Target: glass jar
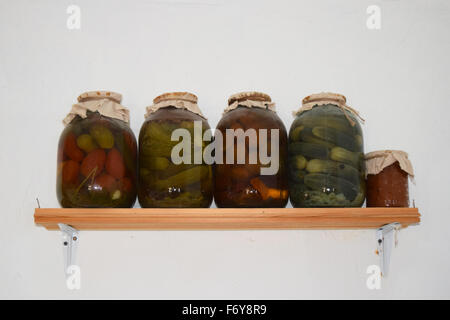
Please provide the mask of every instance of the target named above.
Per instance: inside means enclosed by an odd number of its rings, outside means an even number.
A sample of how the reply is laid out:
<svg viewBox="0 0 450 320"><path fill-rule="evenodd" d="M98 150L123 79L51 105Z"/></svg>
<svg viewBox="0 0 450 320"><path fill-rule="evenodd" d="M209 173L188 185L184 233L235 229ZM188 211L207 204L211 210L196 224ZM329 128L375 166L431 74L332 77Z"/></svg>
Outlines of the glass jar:
<svg viewBox="0 0 450 320"><path fill-rule="evenodd" d="M214 198L217 207L285 207L288 200L287 159L287 132L281 120L275 112L275 106L267 94L255 92L244 92L231 96L228 100L228 105L221 120L217 126L215 137L216 147L216 162Z"/></svg>
<svg viewBox="0 0 450 320"><path fill-rule="evenodd" d="M367 181L367 207L409 207L409 197L408 176L414 177L412 166L409 160L406 152L396 150L373 151L366 155Z"/></svg>
<svg viewBox="0 0 450 320"><path fill-rule="evenodd" d="M155 98L152 106L147 108L146 120L142 126L139 137L139 179L138 198L142 207L181 208L209 207L212 201L213 193L213 166L205 162L203 158L203 151L206 145L203 139L203 135L210 127L197 105L197 98L194 94L183 92L175 92L161 95ZM187 133L180 142L178 136L172 141L173 136L180 131ZM179 149L184 144L184 149Z"/></svg>
<svg viewBox="0 0 450 320"><path fill-rule="evenodd" d="M346 105L346 99L343 95L331 93L312 94L303 99L303 106L295 113L296 117L290 129L289 136L289 187L291 203L295 207L360 207L365 201L365 178L362 128L358 122L358 113Z"/></svg>
<svg viewBox="0 0 450 320"><path fill-rule="evenodd" d="M57 197L62 207L69 208L92 208L131 207L135 204L137 190L136 185L137 145L135 137L129 126L129 111L120 104L122 97L118 93L102 91L84 93L78 97L78 103L73 106L71 111L63 121L66 126L59 139L57 166Z"/></svg>

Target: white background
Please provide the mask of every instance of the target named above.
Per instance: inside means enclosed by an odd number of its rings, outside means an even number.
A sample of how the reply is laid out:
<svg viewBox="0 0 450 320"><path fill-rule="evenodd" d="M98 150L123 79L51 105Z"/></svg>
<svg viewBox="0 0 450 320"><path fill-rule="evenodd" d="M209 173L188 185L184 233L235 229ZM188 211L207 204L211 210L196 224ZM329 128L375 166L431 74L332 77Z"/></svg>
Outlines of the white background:
<svg viewBox="0 0 450 320"><path fill-rule="evenodd" d="M261 299L329 298L450 298L449 112L450 48L450 3L446 1L245 1L231 0L115 1L2 1L0 5L0 198L0 298L147 298L151 299L194 298L250 298ZM366 288L366 267L378 263L374 231L250 231L228 232L82 232L78 259L82 274L81 291L68 291L65 285L60 234L33 225L33 213L38 196L42 207L57 207L55 187L57 141L63 127L61 122L79 93L98 89L114 90L124 94L123 104L131 109L131 128L138 134L145 110L155 96L166 91L187 90L199 95L199 104L213 128L220 118L228 96L241 90L259 90L271 95L287 128L294 121L291 112L300 106L301 98L311 93L329 91L346 94L349 105L357 109L367 120L364 129L366 151L390 148L408 151L416 172L416 186L412 186L411 195L422 214L422 225L402 230L399 236L399 247L393 252L390 276L383 281L381 291ZM382 30L368 30L366 8L373 3L381 7ZM81 7L81 30L68 30L66 9L71 3Z"/></svg>

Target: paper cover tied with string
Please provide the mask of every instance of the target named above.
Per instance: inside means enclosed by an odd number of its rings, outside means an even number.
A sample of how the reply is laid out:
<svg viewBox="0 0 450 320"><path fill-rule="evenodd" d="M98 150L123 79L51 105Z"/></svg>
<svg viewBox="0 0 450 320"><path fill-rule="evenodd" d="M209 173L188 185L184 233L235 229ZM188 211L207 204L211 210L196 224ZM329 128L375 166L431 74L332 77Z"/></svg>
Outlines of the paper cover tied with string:
<svg viewBox="0 0 450 320"><path fill-rule="evenodd" d="M129 124L129 110L121 104L122 96L121 94L115 92L105 91L90 91L82 94L77 98L78 102L72 106L71 110L68 115L64 119L62 124L67 125L77 116L83 118L83 119L87 117L87 112L97 112L102 115L107 117L121 120Z"/></svg>
<svg viewBox="0 0 450 320"><path fill-rule="evenodd" d="M295 119L290 129L289 138L289 158L290 198L294 207L361 207L365 200L364 155L363 133L360 124L364 122L358 111L348 105L346 97L340 94L323 92L316 94L309 95L302 100L302 106L294 112Z"/></svg>
<svg viewBox="0 0 450 320"><path fill-rule="evenodd" d="M369 153L365 155L366 163L367 189L367 207L409 207L409 196L408 177L414 182L414 173L411 161L410 161L406 152L398 150L382 150Z"/></svg>

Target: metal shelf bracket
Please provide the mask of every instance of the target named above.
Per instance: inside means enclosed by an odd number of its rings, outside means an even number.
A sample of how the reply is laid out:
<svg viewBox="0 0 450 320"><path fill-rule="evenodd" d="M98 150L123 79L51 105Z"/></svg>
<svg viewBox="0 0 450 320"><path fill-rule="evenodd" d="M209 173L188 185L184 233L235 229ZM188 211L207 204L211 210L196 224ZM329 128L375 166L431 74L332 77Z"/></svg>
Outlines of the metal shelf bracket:
<svg viewBox="0 0 450 320"><path fill-rule="evenodd" d="M380 258L380 264L381 274L383 277L387 277L389 270L390 259L393 246L393 242L396 248L398 243L397 234L401 227L401 223L391 223L381 227L377 229L376 233L377 243L377 253Z"/></svg>
<svg viewBox="0 0 450 320"><path fill-rule="evenodd" d="M72 227L66 224L58 223L59 229L61 230L62 234L63 253L64 259L64 272L67 278L72 274L71 267L76 265L76 255L79 239L79 231Z"/></svg>

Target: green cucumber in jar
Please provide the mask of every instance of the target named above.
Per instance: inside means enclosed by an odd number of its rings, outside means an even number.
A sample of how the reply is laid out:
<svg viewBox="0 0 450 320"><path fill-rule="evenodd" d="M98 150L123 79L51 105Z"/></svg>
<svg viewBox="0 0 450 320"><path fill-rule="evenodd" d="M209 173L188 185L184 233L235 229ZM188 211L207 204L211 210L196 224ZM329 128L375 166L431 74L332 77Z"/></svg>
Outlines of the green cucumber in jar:
<svg viewBox="0 0 450 320"><path fill-rule="evenodd" d="M188 186L189 185L203 180L209 176L210 172L210 168L206 165L198 165L194 167L180 172L166 179L162 180L158 180L155 184L158 189L172 187Z"/></svg>
<svg viewBox="0 0 450 320"><path fill-rule="evenodd" d="M310 128L321 126L338 130L341 132L351 135L354 134L354 130L348 120L343 116L337 116L324 114L323 116L306 115L300 119L300 124Z"/></svg>
<svg viewBox="0 0 450 320"><path fill-rule="evenodd" d="M304 128L305 127L301 125L297 125L299 126L294 127L290 130L289 137L290 141L298 141L300 140L300 136L301 132Z"/></svg>
<svg viewBox="0 0 450 320"><path fill-rule="evenodd" d="M330 157L332 160L348 164L356 168L362 168L363 162L363 155L362 153L352 152L344 148L339 147L336 147L332 148L330 153Z"/></svg>
<svg viewBox="0 0 450 320"><path fill-rule="evenodd" d="M161 157L150 157L145 161L147 161L145 164L146 167L152 170L166 170L170 164L170 162L167 158Z"/></svg>
<svg viewBox="0 0 450 320"><path fill-rule="evenodd" d="M350 165L330 160L312 159L307 163L306 170L310 173L323 173L328 174L342 178L356 185L360 183L361 179L361 175L359 171Z"/></svg>
<svg viewBox="0 0 450 320"><path fill-rule="evenodd" d="M316 137L322 139L331 143L338 146L354 151L356 150L356 142L353 136L330 127L319 126L312 129L312 134Z"/></svg>
<svg viewBox="0 0 450 320"><path fill-rule="evenodd" d="M293 169L302 170L307 166L307 160L304 156L300 155L297 155L290 158L289 159L289 163L291 164L291 168Z"/></svg>
<svg viewBox="0 0 450 320"><path fill-rule="evenodd" d="M319 159L327 159L329 156L330 151L328 147L318 144L303 142L295 142L290 144L289 145L289 154L294 155L301 155L308 158Z"/></svg>
<svg viewBox="0 0 450 320"><path fill-rule="evenodd" d="M336 194L343 193L347 199L351 201L355 198L359 191L358 186L344 179L321 173L310 173L305 176L304 181L305 185L314 190L321 191L325 193L330 193L332 192Z"/></svg>
<svg viewBox="0 0 450 320"><path fill-rule="evenodd" d="M300 139L305 142L318 144L321 145L322 145L328 148L333 148L335 145L331 142L325 140L316 136L312 133L312 129L308 128L306 128L300 132Z"/></svg>

